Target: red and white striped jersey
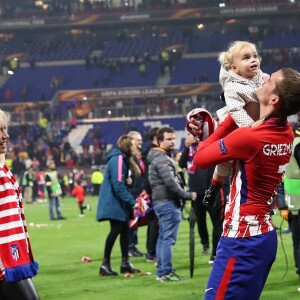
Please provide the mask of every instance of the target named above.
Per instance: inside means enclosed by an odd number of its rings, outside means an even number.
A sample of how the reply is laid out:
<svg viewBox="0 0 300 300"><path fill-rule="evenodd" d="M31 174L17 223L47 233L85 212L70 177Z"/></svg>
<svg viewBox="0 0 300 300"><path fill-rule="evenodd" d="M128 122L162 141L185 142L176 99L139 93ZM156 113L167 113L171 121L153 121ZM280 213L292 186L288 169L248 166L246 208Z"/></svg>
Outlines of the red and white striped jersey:
<svg viewBox="0 0 300 300"><path fill-rule="evenodd" d="M228 202L226 206L224 223L223 228L223 236L237 238L255 236L275 229L271 219L272 198L278 185L281 181L292 152L292 145L294 136L290 124L274 119L267 120L264 124L254 128L241 128L234 130L236 126L230 116L221 125L218 130L205 141L199 145L194 161L201 168L206 168L210 166L222 163L226 161L233 160L231 183L231 189Z"/></svg>

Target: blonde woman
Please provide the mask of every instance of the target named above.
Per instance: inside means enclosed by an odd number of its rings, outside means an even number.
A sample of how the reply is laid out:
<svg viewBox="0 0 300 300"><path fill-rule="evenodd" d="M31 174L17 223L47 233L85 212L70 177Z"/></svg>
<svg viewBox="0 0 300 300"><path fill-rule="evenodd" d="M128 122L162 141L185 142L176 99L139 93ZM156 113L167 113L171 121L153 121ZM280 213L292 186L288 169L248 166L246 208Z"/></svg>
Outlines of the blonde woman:
<svg viewBox="0 0 300 300"><path fill-rule="evenodd" d="M7 130L7 118L4 112L0 109L0 300L13 300L17 299L28 300L36 300L40 299L31 278L37 274L38 264L34 261L30 245L25 218L21 191L19 185L14 176L5 164L5 155L7 148L7 143L9 136Z"/></svg>

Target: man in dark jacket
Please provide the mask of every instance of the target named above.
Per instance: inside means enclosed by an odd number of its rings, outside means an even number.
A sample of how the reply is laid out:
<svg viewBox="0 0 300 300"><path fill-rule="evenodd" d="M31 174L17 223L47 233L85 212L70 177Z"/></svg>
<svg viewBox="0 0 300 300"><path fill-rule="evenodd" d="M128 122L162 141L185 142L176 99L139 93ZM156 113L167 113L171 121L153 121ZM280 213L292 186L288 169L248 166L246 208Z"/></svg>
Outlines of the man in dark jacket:
<svg viewBox="0 0 300 300"><path fill-rule="evenodd" d="M162 127L158 132L158 139L159 147L152 148L149 152L147 160L149 165L148 176L152 192L152 198L154 209L159 221L159 235L156 248L156 253L158 262L157 269L157 277L161 282L185 280L185 278L176 274L172 265L172 246L176 243L179 226L182 216L180 208L180 199L187 199L196 200L197 194L194 192L186 192L181 185L180 178L178 177L174 163L170 156L170 151L175 147L175 132L173 128L167 127Z"/></svg>
<svg viewBox="0 0 300 300"><path fill-rule="evenodd" d="M148 216L147 236L146 243L146 247L147 251L146 255L146 259L148 262L155 261L157 260L156 253L156 246L158 238L159 230L159 226L158 219L154 211L151 211ZM152 148L157 147L158 147L157 135L160 128L158 127L152 127L149 131L148 135L149 135L150 140L149 142L146 146L142 156L145 158L147 158L149 152ZM148 178L148 163L146 159L146 178L145 187L146 191L149 195L152 202L152 193L150 184Z"/></svg>

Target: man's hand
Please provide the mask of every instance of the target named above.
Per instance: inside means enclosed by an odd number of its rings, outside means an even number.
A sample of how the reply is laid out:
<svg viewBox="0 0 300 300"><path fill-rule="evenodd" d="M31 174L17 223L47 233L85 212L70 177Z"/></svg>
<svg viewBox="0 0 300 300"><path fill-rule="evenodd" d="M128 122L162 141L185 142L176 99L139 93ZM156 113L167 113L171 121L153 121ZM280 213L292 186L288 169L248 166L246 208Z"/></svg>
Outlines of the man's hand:
<svg viewBox="0 0 300 300"><path fill-rule="evenodd" d="M280 209L280 214L283 219L287 221L288 221L289 214L289 210L285 209L281 210Z"/></svg>
<svg viewBox="0 0 300 300"><path fill-rule="evenodd" d="M197 193L195 192L191 192L191 197L192 199L190 200L195 201L197 198Z"/></svg>

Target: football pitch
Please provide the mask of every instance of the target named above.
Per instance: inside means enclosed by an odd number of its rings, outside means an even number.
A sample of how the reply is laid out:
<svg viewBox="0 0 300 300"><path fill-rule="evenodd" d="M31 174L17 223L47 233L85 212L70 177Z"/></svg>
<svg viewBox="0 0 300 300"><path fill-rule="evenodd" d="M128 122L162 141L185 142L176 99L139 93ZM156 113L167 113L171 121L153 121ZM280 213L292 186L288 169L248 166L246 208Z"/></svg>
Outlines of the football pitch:
<svg viewBox="0 0 300 300"><path fill-rule="evenodd" d="M183 220L180 226L178 241L174 248L173 263L177 274L187 277L187 281L175 282L166 282L162 283L156 280L156 268L153 262L146 262L145 257L130 258L135 267L141 269L142 275L137 275L127 278L122 275L110 277L102 277L98 274L103 255L104 245L109 228L109 222L97 223L96 218L97 197L87 196L86 202L92 205L92 211L85 211L85 218L80 218L75 198L67 197L61 200L62 212L68 220L49 221L48 203L25 204L25 213L34 256L40 267L38 275L33 279L42 300L126 300L131 299L154 300L186 300L203 299L204 291L211 267L208 263L210 254L202 254L202 249L196 228L195 229L195 265L194 276L190 279L189 252L189 225L187 220ZM277 259L273 266L260 299L265 300L300 299L300 294L297 290L298 280L295 270L292 253L292 245L291 234L283 234L282 239L288 262L288 269L286 274L287 265L281 242L278 243ZM119 241L117 240L113 250L111 262L113 269L119 273L121 258ZM139 241L138 246L142 252L146 252L146 227L140 227L138 234ZM281 223L280 215L274 215L274 223L279 227ZM91 258L92 262L80 262L83 255ZM287 227L287 223L283 222L283 229ZM142 274L147 272L151 274Z"/></svg>

